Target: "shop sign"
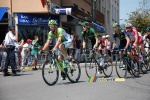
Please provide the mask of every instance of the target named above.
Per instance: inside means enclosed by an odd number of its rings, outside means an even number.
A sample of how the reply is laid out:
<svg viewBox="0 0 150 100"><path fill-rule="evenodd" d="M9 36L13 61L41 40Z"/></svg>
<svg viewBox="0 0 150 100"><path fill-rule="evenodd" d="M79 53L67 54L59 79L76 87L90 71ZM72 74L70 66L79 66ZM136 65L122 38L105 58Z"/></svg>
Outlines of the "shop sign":
<svg viewBox="0 0 150 100"><path fill-rule="evenodd" d="M56 20L59 25L59 16L53 15L42 15L28 14L18 14L18 24L28 24L41 25L47 25L49 20L52 19Z"/></svg>

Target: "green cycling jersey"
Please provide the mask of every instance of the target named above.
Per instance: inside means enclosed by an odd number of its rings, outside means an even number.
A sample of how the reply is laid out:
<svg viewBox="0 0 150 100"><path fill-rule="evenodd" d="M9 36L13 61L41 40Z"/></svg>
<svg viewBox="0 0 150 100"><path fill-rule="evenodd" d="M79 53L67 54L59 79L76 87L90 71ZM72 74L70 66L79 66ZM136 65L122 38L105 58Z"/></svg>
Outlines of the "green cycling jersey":
<svg viewBox="0 0 150 100"><path fill-rule="evenodd" d="M63 28L57 28L57 32L55 36L54 34L51 30L48 34L48 39L50 40L52 38L57 38L62 37L62 41L60 42L63 42L71 40L71 35L70 35L67 33L66 32Z"/></svg>

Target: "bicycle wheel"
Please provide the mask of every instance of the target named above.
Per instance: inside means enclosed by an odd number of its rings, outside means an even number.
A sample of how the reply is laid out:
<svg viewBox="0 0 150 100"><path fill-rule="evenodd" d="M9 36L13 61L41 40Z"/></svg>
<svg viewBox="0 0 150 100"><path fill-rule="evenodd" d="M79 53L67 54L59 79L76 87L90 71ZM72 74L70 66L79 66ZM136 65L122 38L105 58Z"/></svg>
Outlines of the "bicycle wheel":
<svg viewBox="0 0 150 100"><path fill-rule="evenodd" d="M144 62L146 65L147 72L148 71L150 71L150 55L146 56L148 57L144 57Z"/></svg>
<svg viewBox="0 0 150 100"><path fill-rule="evenodd" d="M110 77L112 74L113 70L113 66L111 62L106 62L104 63L103 72L106 77Z"/></svg>
<svg viewBox="0 0 150 100"><path fill-rule="evenodd" d="M127 74L127 60L125 58L123 59L120 58L119 60L119 57L116 57L116 65L115 63L116 72L119 78L126 78Z"/></svg>
<svg viewBox="0 0 150 100"><path fill-rule="evenodd" d="M140 73L140 68L138 62L133 62L132 60L131 65L132 66L134 66L133 73L133 74L135 77L139 77Z"/></svg>
<svg viewBox="0 0 150 100"><path fill-rule="evenodd" d="M71 81L73 83L79 82L77 81L80 79L81 71L79 63L75 60L73 60L69 62L69 66L67 72L67 76L70 82Z"/></svg>
<svg viewBox="0 0 150 100"><path fill-rule="evenodd" d="M85 69L86 73L89 78L92 76L96 76L98 66L97 61L93 58L89 58L91 59L86 59L85 62Z"/></svg>
<svg viewBox="0 0 150 100"><path fill-rule="evenodd" d="M147 65L142 61L139 62L139 67L143 74L146 74L147 72Z"/></svg>
<svg viewBox="0 0 150 100"><path fill-rule="evenodd" d="M54 60L50 61L48 60L46 61L45 61L42 67L42 75L43 79L47 85L51 86L56 84L58 80L59 76L59 71L57 65L52 61Z"/></svg>

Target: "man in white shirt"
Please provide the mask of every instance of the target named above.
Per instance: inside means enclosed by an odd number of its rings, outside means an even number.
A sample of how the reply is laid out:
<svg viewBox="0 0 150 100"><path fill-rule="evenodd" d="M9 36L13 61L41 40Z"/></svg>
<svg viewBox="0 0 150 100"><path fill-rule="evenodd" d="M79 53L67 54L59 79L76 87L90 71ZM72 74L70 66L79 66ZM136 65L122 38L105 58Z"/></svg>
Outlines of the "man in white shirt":
<svg viewBox="0 0 150 100"><path fill-rule="evenodd" d="M8 76L11 74L8 74L8 65L10 65L12 70L12 76L18 76L16 73L15 69L16 65L15 58L15 50L14 52L15 48L15 45L18 40L18 34L19 33L15 32L15 26L11 25L10 27L9 25L9 32L7 33L5 37L5 41L4 45L7 49L6 50L7 55L4 68L3 67L4 76Z"/></svg>
<svg viewBox="0 0 150 100"><path fill-rule="evenodd" d="M30 53L30 48L32 47L31 44L32 40L28 39L27 40L26 42L23 46L23 48L21 53L22 59L22 66L21 71L24 72L25 71L24 67L26 62L26 60L28 56L27 57L28 53L29 51Z"/></svg>

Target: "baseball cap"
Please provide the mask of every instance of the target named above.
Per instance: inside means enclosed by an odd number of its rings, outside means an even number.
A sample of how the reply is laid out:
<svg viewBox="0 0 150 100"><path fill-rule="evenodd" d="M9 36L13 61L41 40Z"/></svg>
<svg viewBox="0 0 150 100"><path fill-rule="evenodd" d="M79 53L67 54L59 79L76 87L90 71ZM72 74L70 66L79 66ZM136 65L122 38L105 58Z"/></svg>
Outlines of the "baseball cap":
<svg viewBox="0 0 150 100"><path fill-rule="evenodd" d="M31 42L32 40L31 39L27 39L26 43L27 42Z"/></svg>
<svg viewBox="0 0 150 100"><path fill-rule="evenodd" d="M108 35L106 35L106 38L111 37Z"/></svg>
<svg viewBox="0 0 150 100"><path fill-rule="evenodd" d="M106 38L106 36L102 36L102 38Z"/></svg>
<svg viewBox="0 0 150 100"><path fill-rule="evenodd" d="M14 25L10 25L9 28L10 29L15 29L15 26Z"/></svg>

